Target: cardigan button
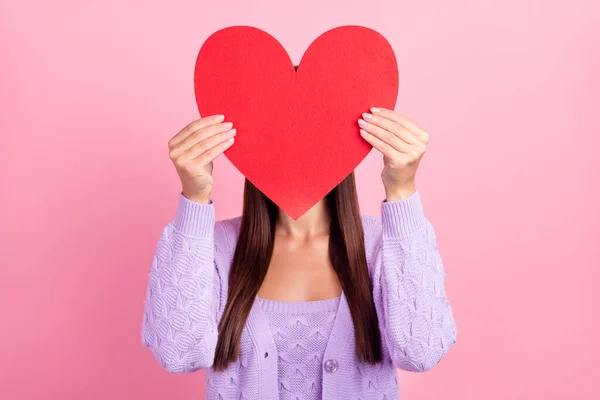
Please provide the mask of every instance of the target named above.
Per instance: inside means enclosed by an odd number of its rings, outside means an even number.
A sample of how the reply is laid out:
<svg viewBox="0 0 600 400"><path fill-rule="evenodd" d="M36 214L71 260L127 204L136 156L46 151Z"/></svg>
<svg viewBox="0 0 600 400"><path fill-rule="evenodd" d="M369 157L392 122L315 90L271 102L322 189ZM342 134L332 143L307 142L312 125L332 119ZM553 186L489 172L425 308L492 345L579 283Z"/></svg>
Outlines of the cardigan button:
<svg viewBox="0 0 600 400"><path fill-rule="evenodd" d="M324 363L324 368L326 372L332 373L336 371L338 367L338 364L336 360L330 359Z"/></svg>

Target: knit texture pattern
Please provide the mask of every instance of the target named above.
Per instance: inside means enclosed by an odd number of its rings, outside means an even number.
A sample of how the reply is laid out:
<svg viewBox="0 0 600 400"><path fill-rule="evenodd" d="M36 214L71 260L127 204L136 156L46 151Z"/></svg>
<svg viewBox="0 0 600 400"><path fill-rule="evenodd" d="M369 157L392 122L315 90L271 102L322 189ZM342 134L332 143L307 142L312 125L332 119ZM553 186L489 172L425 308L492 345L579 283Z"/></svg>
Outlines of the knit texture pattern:
<svg viewBox="0 0 600 400"><path fill-rule="evenodd" d="M290 302L270 300L259 298L258 301L269 320L269 326L277 348L278 364L279 400L319 400L323 397L321 389L323 369L322 369L323 357L336 315L339 303L339 298L302 302Z"/></svg>
<svg viewBox="0 0 600 400"><path fill-rule="evenodd" d="M159 239L149 275L141 331L142 341L163 368L176 374L205 369L206 399L246 399L315 398L311 382L318 383L309 364L313 355L319 359L320 371L324 371L321 341L310 342L311 333L327 342L327 360L335 360L337 368L334 372L322 372L321 391L323 399L398 399L399 395L395 368L411 371L426 371L436 365L455 344L457 332L452 310L444 288L445 273L432 224L425 218L418 190L406 199L381 203L381 217L362 216L369 275L373 285L373 295L381 332L384 361L375 365L364 364L356 357L352 321L343 293L332 325L305 318L293 328L285 324L294 320L293 315L279 316L264 310L256 300L242 333L238 360L231 363L225 371L212 370L217 340L217 329L227 298L228 274L236 244L241 217L215 222L215 204L203 204L190 201L181 194L174 219L165 226ZM297 369L304 378L292 380ZM294 353L294 344L307 351Z"/></svg>

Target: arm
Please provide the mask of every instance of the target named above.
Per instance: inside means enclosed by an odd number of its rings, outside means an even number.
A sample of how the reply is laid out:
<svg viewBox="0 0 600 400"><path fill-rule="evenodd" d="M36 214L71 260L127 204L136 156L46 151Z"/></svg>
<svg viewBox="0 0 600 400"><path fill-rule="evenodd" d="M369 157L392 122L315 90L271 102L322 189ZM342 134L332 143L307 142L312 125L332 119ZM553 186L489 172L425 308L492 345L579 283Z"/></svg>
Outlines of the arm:
<svg viewBox="0 0 600 400"><path fill-rule="evenodd" d="M374 298L382 332L382 344L386 347L395 367L411 371L426 371L436 365L455 343L457 332L450 303L446 297L444 282L445 274L432 225L424 216L419 192L417 191L405 199L382 203L382 221L377 220L372 233L376 239L373 266L373 276Z"/></svg>
<svg viewBox="0 0 600 400"><path fill-rule="evenodd" d="M175 218L165 227L159 240L149 276L141 333L143 344L150 349L161 366L170 372L181 373L209 367L213 364L217 340L217 312L220 289L220 279L214 263L214 245L215 215L213 203L205 204L192 201L181 194Z"/></svg>

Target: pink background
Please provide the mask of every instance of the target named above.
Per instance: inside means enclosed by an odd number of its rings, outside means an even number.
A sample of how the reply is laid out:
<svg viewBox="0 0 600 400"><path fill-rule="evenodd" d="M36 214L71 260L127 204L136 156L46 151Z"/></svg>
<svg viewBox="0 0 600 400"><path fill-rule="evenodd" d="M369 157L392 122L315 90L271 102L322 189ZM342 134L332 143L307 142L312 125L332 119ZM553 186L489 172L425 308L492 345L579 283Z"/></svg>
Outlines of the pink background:
<svg viewBox="0 0 600 400"><path fill-rule="evenodd" d="M600 102L600 6L594 0L414 1L214 1L13 1L0 2L1 263L0 288L0 399L203 399L203 374L169 375L142 346L139 332L147 275L161 230L174 215L180 186L167 154L167 140L198 115L193 94L193 68L198 48L211 32L228 25L247 24L260 27L280 39L296 63L309 43L326 29L345 24L360 24L377 29L393 43L400 65L400 92L397 109L417 121L433 138L417 178L427 215L434 224L447 271L447 287L459 329L457 345L435 369L424 374L400 372L402 399L599 399L600 377L599 203L597 150L600 127L596 116ZM219 219L239 215L243 179L223 156L216 163L214 198ZM378 214L383 192L379 177L381 159L373 152L357 170L363 213Z"/></svg>

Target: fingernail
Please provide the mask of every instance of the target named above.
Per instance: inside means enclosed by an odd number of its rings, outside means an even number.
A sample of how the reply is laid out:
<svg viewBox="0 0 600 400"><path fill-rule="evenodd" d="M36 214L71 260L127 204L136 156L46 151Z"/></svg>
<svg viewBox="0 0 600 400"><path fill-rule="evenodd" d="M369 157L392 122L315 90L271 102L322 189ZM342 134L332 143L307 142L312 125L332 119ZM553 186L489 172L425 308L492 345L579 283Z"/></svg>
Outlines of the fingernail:
<svg viewBox="0 0 600 400"><path fill-rule="evenodd" d="M230 144L234 143L235 139L233 138L230 139L226 141L228 142L226 143Z"/></svg>
<svg viewBox="0 0 600 400"><path fill-rule="evenodd" d="M359 119L358 122L359 126L363 127L367 127L368 123L362 119Z"/></svg>
<svg viewBox="0 0 600 400"><path fill-rule="evenodd" d="M226 122L225 124L224 122L224 128L227 129L231 129L233 125L234 124L230 122Z"/></svg>
<svg viewBox="0 0 600 400"><path fill-rule="evenodd" d="M372 114L366 113L362 113L363 118L366 120L370 119L372 118Z"/></svg>
<svg viewBox="0 0 600 400"><path fill-rule="evenodd" d="M236 134L236 130L235 128L228 131L226 136L229 137L234 137Z"/></svg>
<svg viewBox="0 0 600 400"><path fill-rule="evenodd" d="M360 132L361 136L366 137L368 133L364 130L362 129L360 129Z"/></svg>
<svg viewBox="0 0 600 400"><path fill-rule="evenodd" d="M218 122L220 122L224 120L224 115L215 115L215 120Z"/></svg>
<svg viewBox="0 0 600 400"><path fill-rule="evenodd" d="M378 113L382 110L379 108L375 107L371 107L370 110L371 112L375 114L376 113Z"/></svg>

